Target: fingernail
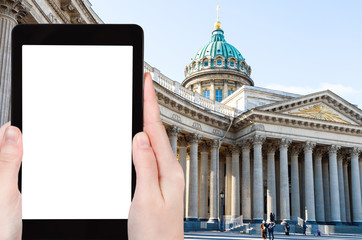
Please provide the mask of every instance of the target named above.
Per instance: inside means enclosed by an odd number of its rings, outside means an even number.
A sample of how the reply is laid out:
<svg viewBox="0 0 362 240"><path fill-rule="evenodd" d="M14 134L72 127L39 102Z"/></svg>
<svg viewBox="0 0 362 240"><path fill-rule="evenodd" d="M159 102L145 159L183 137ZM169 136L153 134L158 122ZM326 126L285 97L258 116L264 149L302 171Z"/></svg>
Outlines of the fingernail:
<svg viewBox="0 0 362 240"><path fill-rule="evenodd" d="M143 133L138 134L137 138L138 144L139 147L142 148L148 148L150 147L150 143L148 137L145 133L141 132Z"/></svg>
<svg viewBox="0 0 362 240"><path fill-rule="evenodd" d="M18 140L18 132L14 127L10 126L6 129L5 134L5 143L10 144L16 144Z"/></svg>

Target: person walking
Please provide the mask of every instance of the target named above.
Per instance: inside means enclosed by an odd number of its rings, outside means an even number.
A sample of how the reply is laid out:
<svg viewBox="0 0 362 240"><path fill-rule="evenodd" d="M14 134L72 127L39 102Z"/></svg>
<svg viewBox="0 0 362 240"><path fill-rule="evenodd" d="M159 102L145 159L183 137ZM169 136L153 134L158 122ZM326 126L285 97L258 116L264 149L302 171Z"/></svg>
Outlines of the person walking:
<svg viewBox="0 0 362 240"><path fill-rule="evenodd" d="M305 221L303 221L303 234L306 235L306 232L307 226Z"/></svg>
<svg viewBox="0 0 362 240"><path fill-rule="evenodd" d="M270 222L268 225L269 240L274 240L274 230L275 224L274 222Z"/></svg>
<svg viewBox="0 0 362 240"><path fill-rule="evenodd" d="M266 222L263 220L260 226L261 230L261 235L263 239L266 239L267 238L266 229Z"/></svg>
<svg viewBox="0 0 362 240"><path fill-rule="evenodd" d="M289 223L287 222L284 227L285 233L287 235L289 235L290 227Z"/></svg>

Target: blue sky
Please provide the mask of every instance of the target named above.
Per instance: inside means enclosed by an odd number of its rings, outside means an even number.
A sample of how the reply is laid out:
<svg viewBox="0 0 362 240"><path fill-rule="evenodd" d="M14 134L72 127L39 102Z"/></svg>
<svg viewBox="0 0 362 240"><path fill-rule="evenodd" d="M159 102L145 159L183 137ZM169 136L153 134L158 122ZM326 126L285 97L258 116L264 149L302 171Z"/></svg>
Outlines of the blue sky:
<svg viewBox="0 0 362 240"><path fill-rule="evenodd" d="M95 11L105 23L137 23L145 30L145 60L150 64L172 79L181 82L184 78L184 69L196 52L203 46L209 42L216 18L216 5L220 5L220 14L221 27L224 31L226 40L237 48L242 54L252 69L251 76L257 86L303 94L329 89L362 109L362 1L310 0L297 1L279 0L237 0L232 1L220 0L176 1L164 0L156 1L136 0L132 1L112 0L90 0Z"/></svg>

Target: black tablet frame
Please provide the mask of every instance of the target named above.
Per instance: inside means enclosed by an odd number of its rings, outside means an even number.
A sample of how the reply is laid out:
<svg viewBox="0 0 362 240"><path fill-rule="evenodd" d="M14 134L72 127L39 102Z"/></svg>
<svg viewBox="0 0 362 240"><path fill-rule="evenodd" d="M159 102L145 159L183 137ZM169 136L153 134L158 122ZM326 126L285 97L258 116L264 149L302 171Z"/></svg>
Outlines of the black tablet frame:
<svg viewBox="0 0 362 240"><path fill-rule="evenodd" d="M16 126L22 131L22 45L126 45L133 46L133 82L132 137L138 132L143 131L143 76L144 58L143 54L144 40L143 31L140 26L131 24L74 24L69 25L61 24L30 24L26 25L19 25L14 28L12 32L12 61L11 114L11 125ZM95 239L127 239L127 219L92 219L86 220L82 219L76 220L55 220L23 220L23 239ZM132 162L132 199L134 194L136 181L134 166ZM19 189L21 192L21 181L22 171L20 167L19 176ZM130 161L132 161L132 153L130 153Z"/></svg>

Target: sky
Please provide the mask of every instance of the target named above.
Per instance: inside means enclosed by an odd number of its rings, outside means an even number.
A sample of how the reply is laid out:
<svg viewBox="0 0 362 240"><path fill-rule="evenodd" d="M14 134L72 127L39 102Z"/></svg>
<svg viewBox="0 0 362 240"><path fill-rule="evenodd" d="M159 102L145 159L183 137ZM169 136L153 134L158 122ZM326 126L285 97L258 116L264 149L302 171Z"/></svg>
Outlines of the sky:
<svg viewBox="0 0 362 240"><path fill-rule="evenodd" d="M138 0L129 1L119 0L90 0L93 9L105 23L132 23L140 25L144 29L145 39L145 61L173 80L181 82L184 80L184 69L198 50L209 42L216 18L216 5L220 5L219 13L221 26L225 33L226 41L238 49L252 69L251 76L256 86L261 87L301 94L307 94L328 89L362 109L362 1L356 0L343 1L331 0L305 0L301 1L275 0L218 0L177 1L163 0L156 1Z"/></svg>

